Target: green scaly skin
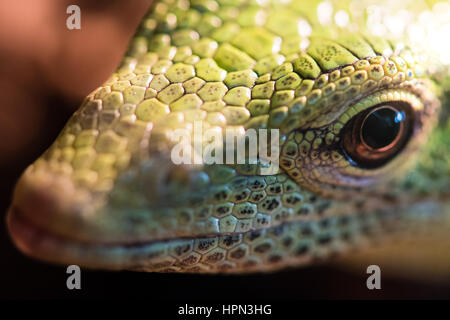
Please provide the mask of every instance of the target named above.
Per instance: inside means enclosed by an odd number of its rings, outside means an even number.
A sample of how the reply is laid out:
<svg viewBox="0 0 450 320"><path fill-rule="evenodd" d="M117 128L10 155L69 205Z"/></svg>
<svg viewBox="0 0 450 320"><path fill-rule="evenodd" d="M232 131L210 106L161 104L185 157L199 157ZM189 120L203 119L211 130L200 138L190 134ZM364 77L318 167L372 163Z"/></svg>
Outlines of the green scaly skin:
<svg viewBox="0 0 450 320"><path fill-rule="evenodd" d="M421 47L408 48L408 38L398 39L373 35L356 9L346 1L333 2L335 10L342 9L350 14L350 24L341 27L317 18L317 1L183 0L154 2L133 40L122 64L107 82L88 96L49 150L25 171L17 185L8 218L9 231L16 245L26 254L48 261L97 268L170 272L243 272L268 271L300 265L357 247L364 246L398 233L413 236L416 229L442 223L448 215L450 123L448 117L446 68L426 59ZM242 134L249 128L280 129L280 169L269 175L262 175L263 164L219 165L175 165L170 157L174 142L169 139L174 129L192 130L194 121L201 121L204 128L213 128L219 132L229 129ZM401 101L412 106L416 124L407 145L386 164L378 168L366 169L351 163L343 151L341 143L346 126L355 116L377 104ZM413 3L404 6L417 17L425 7Z"/></svg>

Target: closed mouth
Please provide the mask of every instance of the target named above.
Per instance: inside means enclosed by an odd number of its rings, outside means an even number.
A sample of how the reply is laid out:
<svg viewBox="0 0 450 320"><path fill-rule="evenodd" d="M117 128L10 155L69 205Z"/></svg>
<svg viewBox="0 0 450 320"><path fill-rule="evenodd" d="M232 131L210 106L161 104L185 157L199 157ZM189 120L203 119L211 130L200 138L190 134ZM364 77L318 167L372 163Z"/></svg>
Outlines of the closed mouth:
<svg viewBox="0 0 450 320"><path fill-rule="evenodd" d="M15 245L24 253L31 257L49 262L68 265L74 264L93 269L106 269L115 270L132 269L136 270L143 269L158 262L158 257L164 257L169 247L174 247L196 239L194 238L181 238L138 242L116 243L105 243L90 241L84 241L65 235L60 235L28 219L26 214L18 207L13 204L7 215L7 224L10 235ZM446 213L449 209L448 198L444 197L446 201L425 201L413 204L408 211L415 212L421 216L435 216L439 219L441 213Z"/></svg>
<svg viewBox="0 0 450 320"><path fill-rule="evenodd" d="M160 241L143 242L134 244L97 244L80 241L59 235L54 233L34 224L21 213L19 209L13 206L9 210L7 216L7 224L9 232L13 242L22 252L31 257L49 262L61 264L78 264L86 267L95 269L100 268L114 269L116 270L127 269L141 265L148 259L148 251L154 249L153 246L164 243Z"/></svg>

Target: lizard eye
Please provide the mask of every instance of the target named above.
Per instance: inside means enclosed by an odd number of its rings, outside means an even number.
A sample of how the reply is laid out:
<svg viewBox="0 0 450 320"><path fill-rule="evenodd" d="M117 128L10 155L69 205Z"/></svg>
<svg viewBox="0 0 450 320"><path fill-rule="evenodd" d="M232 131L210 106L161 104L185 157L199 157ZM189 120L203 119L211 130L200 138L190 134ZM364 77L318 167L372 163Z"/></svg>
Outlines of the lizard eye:
<svg viewBox="0 0 450 320"><path fill-rule="evenodd" d="M341 194L346 195L345 191L355 188L374 187L400 176L415 164L415 156L419 151L432 127L437 108L437 100L423 91L422 86L418 85L412 90L406 90L402 88L383 89L364 97L350 105L341 113L324 125L295 130L289 134L281 152L281 165L295 181L306 188L330 197L339 197L337 189L342 190Z"/></svg>
<svg viewBox="0 0 450 320"><path fill-rule="evenodd" d="M367 169L380 167L397 155L404 147L410 139L415 120L414 113L409 103L401 101L392 101L387 104L383 103L375 106L358 114L351 119L345 127L343 131L343 150L350 162L356 166Z"/></svg>

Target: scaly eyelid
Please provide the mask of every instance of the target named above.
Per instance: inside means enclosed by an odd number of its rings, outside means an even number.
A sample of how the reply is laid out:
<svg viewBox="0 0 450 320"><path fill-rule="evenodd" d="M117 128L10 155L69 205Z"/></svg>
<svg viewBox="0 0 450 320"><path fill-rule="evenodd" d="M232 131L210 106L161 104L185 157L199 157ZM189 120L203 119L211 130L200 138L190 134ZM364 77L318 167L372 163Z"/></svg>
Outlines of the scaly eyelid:
<svg viewBox="0 0 450 320"><path fill-rule="evenodd" d="M423 103L417 95L411 92L399 89L389 89L376 92L366 97L361 99L356 103L350 106L341 114L337 116L334 122L338 121L340 124L344 125L357 114L366 110L374 106L382 103L386 103L399 101L408 103L414 112L418 112L422 111L424 107ZM335 134L340 131L335 130ZM333 126L333 123L328 124Z"/></svg>
<svg viewBox="0 0 450 320"><path fill-rule="evenodd" d="M296 129L325 126L330 123L340 115L347 106L351 105L366 96L380 90L398 87L413 88L417 80L421 74L419 65L408 65L401 56L394 56L387 58L379 56L359 60L352 64L344 66L323 74L314 80L304 79L295 90L295 98L287 106L287 113L279 125L281 132L286 134ZM271 99L278 99L277 91Z"/></svg>

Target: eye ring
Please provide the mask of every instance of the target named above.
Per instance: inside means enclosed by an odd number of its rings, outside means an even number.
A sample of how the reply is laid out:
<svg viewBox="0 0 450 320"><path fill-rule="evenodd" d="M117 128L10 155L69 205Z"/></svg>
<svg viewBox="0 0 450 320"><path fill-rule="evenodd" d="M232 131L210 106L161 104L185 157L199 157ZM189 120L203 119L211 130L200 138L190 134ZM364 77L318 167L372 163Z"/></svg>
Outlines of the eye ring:
<svg viewBox="0 0 450 320"><path fill-rule="evenodd" d="M382 103L356 115L347 123L343 131L342 148L350 163L354 166L367 169L374 169L382 166L394 157L405 147L411 136L415 121L414 113L410 104L403 101L392 101Z"/></svg>

